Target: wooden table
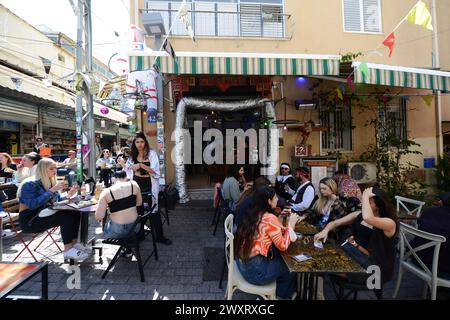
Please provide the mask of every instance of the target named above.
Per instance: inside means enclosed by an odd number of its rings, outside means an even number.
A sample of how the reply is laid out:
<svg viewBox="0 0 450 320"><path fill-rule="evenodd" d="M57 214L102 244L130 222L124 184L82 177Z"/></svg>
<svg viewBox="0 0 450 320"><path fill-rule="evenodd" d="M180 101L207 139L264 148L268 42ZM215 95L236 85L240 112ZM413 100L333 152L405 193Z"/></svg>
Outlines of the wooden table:
<svg viewBox="0 0 450 320"><path fill-rule="evenodd" d="M0 262L0 299L35 299L48 300L48 267L47 263L27 263L5 262ZM10 295L31 279L40 273L42 278L41 295L40 297L14 296Z"/></svg>
<svg viewBox="0 0 450 320"><path fill-rule="evenodd" d="M323 249L318 249L314 247L313 236L306 236L290 245L287 251L281 253L282 257L290 271L300 274L300 291L298 297L305 300L317 299L317 287L318 277L329 274L366 273L365 269L352 259L339 247L337 247L330 243L325 243ZM312 259L301 262L296 261L293 257L302 253L310 255Z"/></svg>
<svg viewBox="0 0 450 320"><path fill-rule="evenodd" d="M316 227L310 224L305 221L301 221L296 224L294 232L295 231L296 233L300 233L304 236L310 236L314 235L319 232Z"/></svg>

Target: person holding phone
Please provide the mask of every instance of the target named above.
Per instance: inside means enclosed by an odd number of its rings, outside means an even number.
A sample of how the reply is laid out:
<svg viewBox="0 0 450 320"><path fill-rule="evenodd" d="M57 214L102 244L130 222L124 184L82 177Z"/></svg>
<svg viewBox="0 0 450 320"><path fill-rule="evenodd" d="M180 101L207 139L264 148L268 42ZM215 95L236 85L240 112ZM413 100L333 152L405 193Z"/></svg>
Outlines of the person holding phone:
<svg viewBox="0 0 450 320"><path fill-rule="evenodd" d="M380 266L382 283L389 281L392 277L394 273L394 269L396 253L395 238L399 229L399 222L395 211L392 207L387 193L379 189L367 188L362 195L362 211L353 212L341 218L327 224L323 230L314 236L314 241L321 240L326 241L328 237L329 232L341 226L347 225L351 225L352 233L342 245L344 251L364 268L374 265ZM345 275L351 282L364 283L369 275L351 274Z"/></svg>
<svg viewBox="0 0 450 320"><path fill-rule="evenodd" d="M235 238L235 252L237 265L243 277L249 282L256 285L264 285L272 282L276 280L277 284L276 289L276 295L282 299L289 299L293 298L295 292L296 278L296 274L290 272L279 252L287 250L290 244L298 239L294 229L299 217L294 212L289 215L287 226L283 226L280 217L276 217L273 212L277 205L278 198L273 188L264 187L256 190L253 196L253 204L245 214L237 230ZM287 211L282 214L288 215Z"/></svg>
<svg viewBox="0 0 450 320"><path fill-rule="evenodd" d="M59 192L68 187L67 181L57 182L56 178L57 168L56 162L49 158L44 158L38 162L35 176L21 185L18 190L19 208L19 223L22 230L28 233L39 233L52 228L59 226L61 230L61 235L64 245L64 259L83 260L89 256L84 250L82 245L78 243L78 235L80 224L80 212L68 210L60 210L53 214L45 217L40 217L39 213L47 207L57 201L63 200ZM77 194L78 185L73 185L68 192L68 199Z"/></svg>

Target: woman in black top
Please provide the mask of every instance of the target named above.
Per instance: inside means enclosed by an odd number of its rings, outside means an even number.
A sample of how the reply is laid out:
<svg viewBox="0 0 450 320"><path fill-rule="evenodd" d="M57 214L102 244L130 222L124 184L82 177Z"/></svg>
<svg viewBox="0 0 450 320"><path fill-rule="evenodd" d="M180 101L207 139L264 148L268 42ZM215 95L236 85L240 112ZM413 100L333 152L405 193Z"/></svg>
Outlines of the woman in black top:
<svg viewBox="0 0 450 320"><path fill-rule="evenodd" d="M285 191L285 185L288 185L292 190L296 190L296 183L294 178L291 173L291 168L289 164L287 163L282 163L280 166L280 174L276 179L275 186L275 190L277 195L279 199L279 204L282 205L288 200L292 197L289 193Z"/></svg>
<svg viewBox="0 0 450 320"><path fill-rule="evenodd" d="M389 281L393 277L396 252L395 249L395 237L399 229L398 220L386 193L378 189L368 188L363 192L362 201L362 212L353 212L344 217L329 223L326 226L321 232L315 235L314 240L326 240L330 231L341 226L352 224L352 234L342 245L344 251L360 264L364 268L374 265L379 266L381 273L381 284ZM360 282L365 283L368 275L361 277L355 277L348 275L349 280L356 282Z"/></svg>

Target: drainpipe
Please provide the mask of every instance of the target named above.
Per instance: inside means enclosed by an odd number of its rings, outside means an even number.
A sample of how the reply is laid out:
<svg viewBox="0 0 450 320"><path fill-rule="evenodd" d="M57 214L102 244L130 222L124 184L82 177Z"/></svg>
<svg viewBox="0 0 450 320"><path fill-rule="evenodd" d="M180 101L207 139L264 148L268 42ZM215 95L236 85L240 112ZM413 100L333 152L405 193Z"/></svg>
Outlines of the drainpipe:
<svg viewBox="0 0 450 320"><path fill-rule="evenodd" d="M437 150L437 156L439 157L443 155L443 146L442 123L442 107L441 92L437 89L435 96L436 128ZM438 38L438 26L437 17L436 0L432 0L432 10L433 32L433 41L432 64L433 68L437 70L440 69L439 43Z"/></svg>

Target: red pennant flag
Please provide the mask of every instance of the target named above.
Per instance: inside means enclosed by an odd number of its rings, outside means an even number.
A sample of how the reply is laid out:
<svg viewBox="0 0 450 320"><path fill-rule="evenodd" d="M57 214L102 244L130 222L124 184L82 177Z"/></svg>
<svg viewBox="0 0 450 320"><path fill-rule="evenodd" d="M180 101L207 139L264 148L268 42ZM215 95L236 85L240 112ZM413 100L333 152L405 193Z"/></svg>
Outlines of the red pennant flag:
<svg viewBox="0 0 450 320"><path fill-rule="evenodd" d="M355 91L355 88L351 75L347 78L347 84L350 90L353 92Z"/></svg>
<svg viewBox="0 0 450 320"><path fill-rule="evenodd" d="M383 45L389 48L389 57L391 57L393 50L393 48L395 44L395 37L394 32L391 32L385 40L383 41Z"/></svg>

